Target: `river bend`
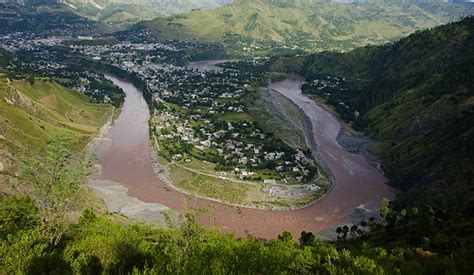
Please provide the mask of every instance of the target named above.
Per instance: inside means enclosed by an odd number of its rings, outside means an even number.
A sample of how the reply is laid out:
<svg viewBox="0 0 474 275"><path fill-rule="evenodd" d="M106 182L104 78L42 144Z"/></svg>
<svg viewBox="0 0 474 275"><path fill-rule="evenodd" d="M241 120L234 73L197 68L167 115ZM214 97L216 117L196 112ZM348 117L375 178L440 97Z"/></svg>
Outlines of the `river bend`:
<svg viewBox="0 0 474 275"><path fill-rule="evenodd" d="M103 145L97 150L101 160L102 172L101 179L119 183L128 189L129 195L147 203L158 203L175 210L182 212L194 207L207 207L211 209L209 213L200 217L199 221L208 226L215 226L226 232L233 232L238 236L254 235L259 238L273 238L286 230L297 236L303 231L318 232L323 229L341 223L344 218L356 208L361 207L368 210L375 210L383 197L393 198L397 191L385 184L386 179L380 170L371 166L363 156L350 153L340 146L336 141L341 125L337 118L301 93L302 79L291 78L272 84L270 88L284 95L300 107L310 119L313 130L313 137L317 145L319 157L331 171L334 178L334 188L321 200L304 209L292 211L267 211L251 209L236 209L227 205L202 199L192 198L170 188L156 176L151 155L148 121L150 116L148 107L140 91L129 82L110 76L108 77L125 92L126 96L122 112L104 137L111 141Z"/></svg>

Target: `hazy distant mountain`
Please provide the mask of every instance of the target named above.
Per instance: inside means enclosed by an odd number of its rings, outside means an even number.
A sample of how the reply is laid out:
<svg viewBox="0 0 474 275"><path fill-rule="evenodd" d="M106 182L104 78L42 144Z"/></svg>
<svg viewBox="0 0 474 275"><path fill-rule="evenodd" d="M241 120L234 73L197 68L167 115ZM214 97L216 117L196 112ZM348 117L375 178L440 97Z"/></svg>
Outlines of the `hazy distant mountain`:
<svg viewBox="0 0 474 275"><path fill-rule="evenodd" d="M40 6L56 6L61 3L70 10L83 17L104 23L111 27L124 27L138 22L144 20L150 20L160 16L165 16L192 11L192 10L214 8L230 3L233 0L0 0L0 5L7 5L11 9L14 4L17 9L30 8L34 8Z"/></svg>
<svg viewBox="0 0 474 275"><path fill-rule="evenodd" d="M428 28L455 20L466 15L474 14L474 7L466 5L436 2L428 3L391 2L385 1L345 4L326 1L304 0L237 0L230 4L219 8L200 11L194 11L169 18L158 18L153 21L140 24L134 30L147 29L156 37L162 39L198 39L222 41L231 50L237 53L273 50L279 48L290 50L294 49L314 51L327 50L344 50L369 44L381 44L404 37L417 30Z"/></svg>
<svg viewBox="0 0 474 275"><path fill-rule="evenodd" d="M172 14L187 12L196 9L202 9L213 8L227 4L232 0L58 0L65 4L78 13L89 18L102 21L110 25L114 25L131 24L141 20L152 19L161 16L168 16Z"/></svg>

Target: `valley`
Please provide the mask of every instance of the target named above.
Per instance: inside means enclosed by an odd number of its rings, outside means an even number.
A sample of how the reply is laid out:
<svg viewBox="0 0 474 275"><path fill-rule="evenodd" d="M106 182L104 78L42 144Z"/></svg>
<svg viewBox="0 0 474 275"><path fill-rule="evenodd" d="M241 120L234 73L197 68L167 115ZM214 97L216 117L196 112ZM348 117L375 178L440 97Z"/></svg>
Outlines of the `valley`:
<svg viewBox="0 0 474 275"><path fill-rule="evenodd" d="M0 1L0 273L17 274L472 274L474 245L473 146L474 6L469 3L358 1L266 0L133 0L60 0Z"/></svg>
<svg viewBox="0 0 474 275"><path fill-rule="evenodd" d="M111 79L127 93L124 110L105 136L106 140L98 151L101 157L102 174L101 179L119 183L128 189L128 194L147 203L157 203L178 211L185 211L187 207L196 208L202 207L210 210L201 216L200 220L209 226L216 225L228 232L232 232L241 237L251 234L261 238L272 238L284 230L291 230L296 234L304 229L317 232L326 227L335 225L343 221L354 209L359 207L370 212L378 209L378 203L382 197L392 198L397 191L384 184L385 180L380 171L368 164L364 157L355 155L343 150L335 140L341 126L333 116L319 108L320 116L312 115L318 147L322 154L321 159L328 162L329 168L335 179L335 187L321 200L301 210L272 212L245 208L236 209L211 200L188 196L169 185L169 177L166 173L156 175L149 140L148 131L147 106L139 91L130 84L117 79ZM290 97L294 94L297 98L301 82L290 79L274 84L270 88L275 89ZM332 157L346 156L346 165L342 167L335 163L331 165ZM332 131L319 131L322 126L334 128ZM307 105L308 98L296 103ZM315 106L310 106L306 111L319 109ZM353 158L359 165L349 165ZM324 139L319 139L327 134L330 134Z"/></svg>
<svg viewBox="0 0 474 275"><path fill-rule="evenodd" d="M356 128L365 130L367 134L382 142L375 153L380 156L388 176L394 185L408 192L398 201L402 204L413 204L435 201L446 209L465 203L456 199L459 193L469 192L469 179L473 163L469 156L472 149L468 140L472 139L472 79L471 81L473 53L469 46L472 40L472 32L474 21L471 16L455 24L449 24L419 34L415 34L394 44L383 47L368 47L358 49L346 54L326 53L312 55L306 59L276 60L273 65L274 70L283 64L283 71L290 71L296 68L295 72L305 74L307 81L303 88L306 94L328 101L343 119L353 124ZM460 171L455 168L461 162L467 170ZM449 189L455 192L438 193L443 189ZM420 197L416 196L421 188L424 196ZM412 50L415 45L428 45ZM440 186L457 186L452 189ZM430 176L426 176L426 171L431 171Z"/></svg>

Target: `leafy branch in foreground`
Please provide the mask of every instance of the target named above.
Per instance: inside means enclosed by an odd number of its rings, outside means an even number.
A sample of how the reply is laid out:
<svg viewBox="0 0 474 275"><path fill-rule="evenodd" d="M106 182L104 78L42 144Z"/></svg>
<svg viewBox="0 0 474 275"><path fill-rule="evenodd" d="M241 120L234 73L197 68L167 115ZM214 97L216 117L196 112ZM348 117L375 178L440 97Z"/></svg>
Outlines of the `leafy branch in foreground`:
<svg viewBox="0 0 474 275"><path fill-rule="evenodd" d="M39 212L40 222L39 232L41 236L47 238L52 246L57 246L63 235L68 229L69 223L67 220L67 215L71 209L71 206L79 192L79 187L86 175L88 164L78 158L71 153L67 146L67 138L64 134L56 133L52 137L48 143L46 155L45 159L31 158L22 162L22 172L20 178L21 185L20 192L25 194L33 200L35 205Z"/></svg>

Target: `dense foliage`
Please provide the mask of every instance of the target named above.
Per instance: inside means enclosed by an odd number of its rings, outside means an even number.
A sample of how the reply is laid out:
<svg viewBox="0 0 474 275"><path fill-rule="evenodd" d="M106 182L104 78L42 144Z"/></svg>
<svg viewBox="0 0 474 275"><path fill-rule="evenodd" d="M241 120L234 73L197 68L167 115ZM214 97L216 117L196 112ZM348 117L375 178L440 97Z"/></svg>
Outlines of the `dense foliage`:
<svg viewBox="0 0 474 275"><path fill-rule="evenodd" d="M11 55L6 51L2 49L0 49L0 68L2 68L8 65L11 60Z"/></svg>
<svg viewBox="0 0 474 275"><path fill-rule="evenodd" d="M1 235L0 246L0 271L7 273L40 273L111 274L132 272L136 274L192 273L207 274L239 273L282 274L292 273L303 274L315 273L330 274L397 274L464 273L472 271L472 222L463 220L464 224L455 226L457 238L450 235L436 214L429 212L423 213L414 208L408 215L387 211L387 217L395 221L385 227L379 224L375 233L361 239L341 240L336 243L329 243L317 240L312 233L303 232L297 244L290 233L284 232L276 239L265 242L252 238L237 240L231 235L225 235L213 230L206 230L190 219L177 228L167 229L153 229L143 225L123 225L111 222L105 217L98 216L89 210L85 211L78 223L72 225L58 244L54 247L42 233L38 211L31 200L24 197L3 199L0 206Z"/></svg>
<svg viewBox="0 0 474 275"><path fill-rule="evenodd" d="M61 135L49 141L47 155L43 162L33 159L25 161L18 191L24 194L11 197L4 197L0 202L0 272L8 274L17 273L36 274L41 273L64 274L115 274L119 273L148 274L217 274L229 273L262 274L308 274L312 273L329 274L395 274L470 273L474 267L472 262L473 240L473 204L459 212L435 211L430 206L394 211L386 200L381 203L381 214L385 221L382 225L372 219L350 228L337 229L341 234L337 242L331 243L320 241L311 232L302 232L297 242L289 232L283 232L277 239L262 241L252 237L238 240L232 235L225 235L216 230L206 229L196 223L194 214L190 212L179 226L166 229L154 229L144 225L112 222L108 215L99 215L87 208L76 223L66 214L78 207L75 199L80 189L79 183L84 177L84 165L66 149L67 141Z"/></svg>
<svg viewBox="0 0 474 275"><path fill-rule="evenodd" d="M29 2L36 2L31 5L24 5L12 3L14 1L4 1L0 2L0 34L10 34L19 31L26 31L52 33L58 34L60 33L69 35L73 34L78 35L94 32L98 32L100 28L100 24L89 20L76 14L68 9L57 1L51 0L45 0L43 1L26 1Z"/></svg>
<svg viewBox="0 0 474 275"><path fill-rule="evenodd" d="M377 47L366 47L357 49L346 54L330 53L315 54L306 58L277 60L274 64L275 68L290 60L295 66L287 69L301 71L309 81L304 87L305 92L314 94L327 99L346 120L353 121L355 126L383 142L379 149L379 153L383 161L385 170L394 185L402 189L411 191L401 197L407 203L421 203L430 201L441 207L454 207L461 206L473 198L472 179L474 149L471 142L474 137L474 118L472 101L474 88L474 17L469 17L459 22L416 33L395 43Z"/></svg>

